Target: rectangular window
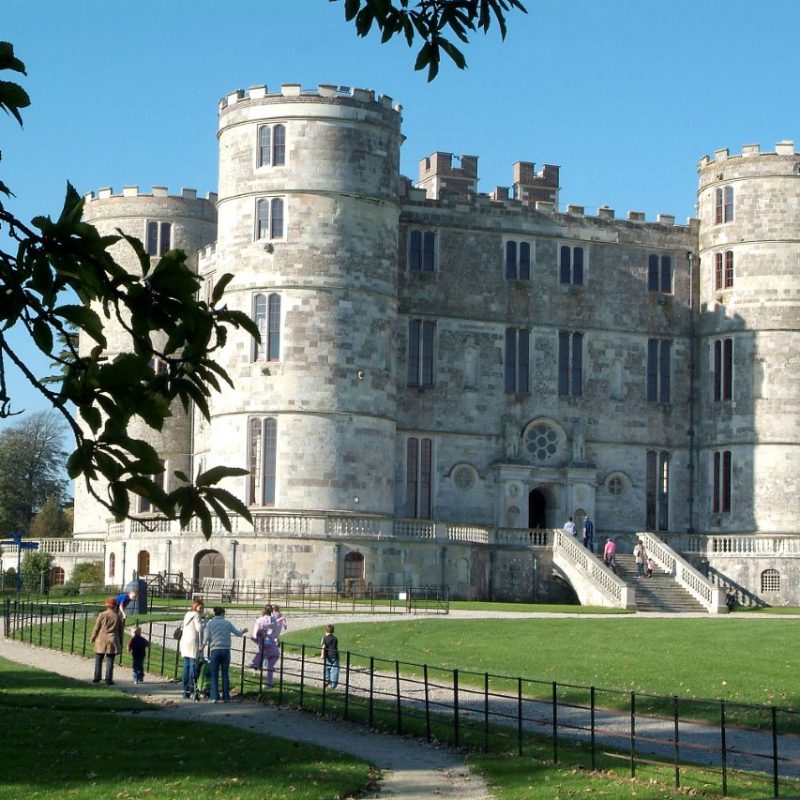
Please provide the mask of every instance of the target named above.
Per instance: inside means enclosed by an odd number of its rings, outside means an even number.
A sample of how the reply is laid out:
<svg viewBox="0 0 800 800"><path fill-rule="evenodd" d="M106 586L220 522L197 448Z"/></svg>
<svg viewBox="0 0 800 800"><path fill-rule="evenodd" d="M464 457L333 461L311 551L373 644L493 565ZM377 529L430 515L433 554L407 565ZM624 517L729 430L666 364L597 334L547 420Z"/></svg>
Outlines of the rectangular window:
<svg viewBox="0 0 800 800"><path fill-rule="evenodd" d="M733 287L734 283L734 256L733 251L726 251L722 253L715 254L714 286L715 290L720 290Z"/></svg>
<svg viewBox="0 0 800 800"><path fill-rule="evenodd" d="M672 293L672 271L671 256L667 255L660 255L651 254L648 258L648 292Z"/></svg>
<svg viewBox="0 0 800 800"><path fill-rule="evenodd" d="M248 433L248 469L249 473L248 488L248 504L270 506L275 504L276 491L277 422L276 418L268 417L263 419L257 418L251 418Z"/></svg>
<svg viewBox="0 0 800 800"><path fill-rule="evenodd" d="M713 368L714 372L713 389L713 400L717 402L732 400L733 364L733 338L713 340Z"/></svg>
<svg viewBox="0 0 800 800"><path fill-rule="evenodd" d="M256 216L256 239L282 239L284 234L284 200L280 198L262 198L257 201Z"/></svg>
<svg viewBox="0 0 800 800"><path fill-rule="evenodd" d="M149 256L156 257L162 256L171 249L171 223L155 221L148 221L146 224L146 251Z"/></svg>
<svg viewBox="0 0 800 800"><path fill-rule="evenodd" d="M559 249L559 264L560 280L561 284L584 285L584 250L583 246L578 246L562 245Z"/></svg>
<svg viewBox="0 0 800 800"><path fill-rule="evenodd" d="M734 283L734 257L732 251L725 251L725 258L724 281L724 288L731 288Z"/></svg>
<svg viewBox="0 0 800 800"><path fill-rule="evenodd" d="M669 452L647 451L646 456L646 482L645 491L646 503L645 526L647 530L657 530L661 531L669 529L669 482L670 456Z"/></svg>
<svg viewBox="0 0 800 800"><path fill-rule="evenodd" d="M408 266L411 271L434 272L436 267L436 233L432 231L411 230L409 233L409 239Z"/></svg>
<svg viewBox="0 0 800 800"><path fill-rule="evenodd" d="M506 347L505 356L505 393L520 393L527 394L529 390L529 361L530 331L526 329L507 328L505 336Z"/></svg>
<svg viewBox="0 0 800 800"><path fill-rule="evenodd" d="M647 353L647 401L669 403L670 399L671 367L671 340L665 340L649 339Z"/></svg>
<svg viewBox="0 0 800 800"><path fill-rule="evenodd" d="M432 478L432 440L427 438L409 438L407 442L406 465L406 516L413 518L431 518Z"/></svg>
<svg viewBox="0 0 800 800"><path fill-rule="evenodd" d="M434 349L435 321L409 320L408 345L408 385L420 387L432 386L434 373Z"/></svg>
<svg viewBox="0 0 800 800"><path fill-rule="evenodd" d="M531 270L531 246L530 242L519 242L511 240L506 242L505 254L506 256L506 280L530 280Z"/></svg>
<svg viewBox="0 0 800 800"><path fill-rule="evenodd" d="M732 458L730 450L713 452L712 475L712 513L727 513L731 511Z"/></svg>
<svg viewBox="0 0 800 800"><path fill-rule="evenodd" d="M279 294L273 293L267 295L260 293L253 296L253 305L252 318L260 333L261 337L261 342L253 342L252 361L278 361L280 357L281 309L281 299Z"/></svg>
<svg viewBox="0 0 800 800"><path fill-rule="evenodd" d="M582 396L583 333L560 331L559 336L558 361L558 391L560 396Z"/></svg>
<svg viewBox="0 0 800 800"><path fill-rule="evenodd" d="M730 186L715 189L715 197L714 220L715 224L727 223L734 220L734 189Z"/></svg>
<svg viewBox="0 0 800 800"><path fill-rule="evenodd" d="M284 124L258 126L258 156L257 167L276 166L281 166L285 164L285 153L286 131Z"/></svg>

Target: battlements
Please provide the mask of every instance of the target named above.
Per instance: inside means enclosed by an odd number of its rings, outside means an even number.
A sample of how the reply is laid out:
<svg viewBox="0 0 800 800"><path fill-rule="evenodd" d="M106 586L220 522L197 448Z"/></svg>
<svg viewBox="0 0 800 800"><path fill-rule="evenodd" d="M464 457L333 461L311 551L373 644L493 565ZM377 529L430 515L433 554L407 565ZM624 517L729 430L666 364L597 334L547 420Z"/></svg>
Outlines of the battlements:
<svg viewBox="0 0 800 800"><path fill-rule="evenodd" d="M373 90L326 84L319 84L316 89L303 89L299 83L282 84L279 91L270 92L266 84L253 86L246 90L238 89L224 96L219 102L219 112L244 101L251 101L272 98L278 98L291 99L300 97L309 98L348 99L371 104L376 104L383 108L401 113L402 108L401 104L394 104L393 99L389 96L377 94Z"/></svg>
<svg viewBox="0 0 800 800"><path fill-rule="evenodd" d="M169 197L182 200L194 200L207 201L215 206L217 199L217 192L208 192L205 197L198 197L196 188L182 188L179 194L170 194L167 186L153 186L151 191L140 191L139 186L124 186L120 193L115 193L112 187L101 188L96 192L90 191L84 195L84 200L88 203L97 200L103 200L113 198L133 198L137 197L148 198L164 198Z"/></svg>
<svg viewBox="0 0 800 800"><path fill-rule="evenodd" d="M775 152L761 152L760 145L756 144L749 144L743 146L740 154L731 155L728 148L723 148L715 151L713 158L707 155L703 156L699 161L698 168L702 169L712 164L719 164L734 159L740 159L751 158L755 156L793 156L798 155L795 150L795 143L791 140L783 140L775 145Z"/></svg>

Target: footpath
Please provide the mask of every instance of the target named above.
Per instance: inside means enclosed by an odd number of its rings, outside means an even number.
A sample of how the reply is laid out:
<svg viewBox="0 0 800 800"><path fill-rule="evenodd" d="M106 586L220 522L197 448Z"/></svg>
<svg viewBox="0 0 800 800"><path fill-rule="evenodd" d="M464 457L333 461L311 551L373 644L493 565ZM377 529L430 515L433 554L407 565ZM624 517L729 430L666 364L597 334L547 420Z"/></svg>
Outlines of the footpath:
<svg viewBox="0 0 800 800"><path fill-rule="evenodd" d="M378 788L364 796L370 798L396 798L400 800L430 800L436 798L455 800L491 800L492 796L483 780L469 770L464 756L450 749L433 747L421 742L378 733L350 723L322 719L310 713L266 706L248 700L226 704L185 701L180 698L180 685L157 675L147 675L144 684L133 684L126 668L119 668L115 673L115 687L120 691L137 696L159 708L141 713L201 723L229 725L254 732L317 745L356 756L382 770ZM81 657L0 638L0 657L78 680L91 681L92 661Z"/></svg>

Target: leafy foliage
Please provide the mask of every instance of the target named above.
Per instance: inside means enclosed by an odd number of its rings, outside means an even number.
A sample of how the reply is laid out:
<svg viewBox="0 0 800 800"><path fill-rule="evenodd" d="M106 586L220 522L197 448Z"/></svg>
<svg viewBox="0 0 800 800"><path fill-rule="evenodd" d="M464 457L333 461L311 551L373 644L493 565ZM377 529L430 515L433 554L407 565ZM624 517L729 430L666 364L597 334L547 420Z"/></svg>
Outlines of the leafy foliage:
<svg viewBox="0 0 800 800"><path fill-rule="evenodd" d="M33 518L28 529L28 535L32 538L57 538L70 536L72 532L72 521L63 510L61 502L55 497L49 497L39 511Z"/></svg>
<svg viewBox="0 0 800 800"><path fill-rule="evenodd" d="M66 486L63 474L63 465L66 454L62 444L64 428L61 418L55 411L32 414L0 433L0 535L18 533L42 536L58 536L66 534L66 522L62 509ZM35 519L39 520L36 533L31 530Z"/></svg>
<svg viewBox="0 0 800 800"><path fill-rule="evenodd" d="M198 514L206 537L211 535L212 510L229 530L228 510L250 519L248 509L237 497L213 485L224 478L245 474L246 470L217 467L211 480L206 472L193 486L186 475L179 476L186 484L167 494L153 478L164 470L155 447L128 434L129 423L137 418L156 431L161 431L173 400L179 400L187 411L192 403L207 419L210 394L233 382L213 357L225 345L229 328L241 328L258 338L258 330L246 314L226 308L218 291L209 302L197 299L201 280L188 266L184 252L173 250L152 262L139 239L124 235L104 236L82 220L84 201L70 184L58 219L39 215L27 225L10 212L3 197L11 197L10 189L0 182L0 227L13 244L0 253L0 417L13 414L5 366L11 362L63 417L76 443L67 463L69 478L85 480L89 492L119 521L130 513L130 494L142 496L163 514L184 522ZM20 330L56 365L59 377L40 379L11 346L6 335L13 328ZM31 102L23 89L11 81L0 81L0 107L22 124L21 110ZM115 261L108 249L118 242L126 242L137 256L138 270L131 273ZM12 45L0 42L0 69L24 73L24 64L14 57ZM107 323L124 332L128 340L120 355L110 352L105 332ZM77 326L92 343L91 348L80 349L73 334ZM108 492L97 491L104 479L108 484Z"/></svg>
<svg viewBox="0 0 800 800"><path fill-rule="evenodd" d="M383 44L396 36L403 37L410 48L419 39L423 43L417 54L415 70L427 69L429 82L437 76L442 53L446 54L460 70L466 67L466 58L448 35L464 43L469 42L469 34L479 30L487 33L493 23L498 26L502 39L507 35L506 16L509 11L516 10L527 13L520 0L394 0L344 0L345 18L354 22L358 35L364 37L375 27L381 34Z"/></svg>

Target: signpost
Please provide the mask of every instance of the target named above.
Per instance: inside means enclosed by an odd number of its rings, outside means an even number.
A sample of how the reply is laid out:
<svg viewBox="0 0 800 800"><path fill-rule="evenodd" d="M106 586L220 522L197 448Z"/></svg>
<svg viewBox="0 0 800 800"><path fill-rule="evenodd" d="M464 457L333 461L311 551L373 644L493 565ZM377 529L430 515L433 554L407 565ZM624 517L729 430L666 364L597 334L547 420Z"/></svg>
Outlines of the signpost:
<svg viewBox="0 0 800 800"><path fill-rule="evenodd" d="M21 590L21 556L23 550L39 550L39 542L22 540L22 534L16 533L11 535L11 539L0 541L0 545L15 546L17 547L16 591L18 601Z"/></svg>

